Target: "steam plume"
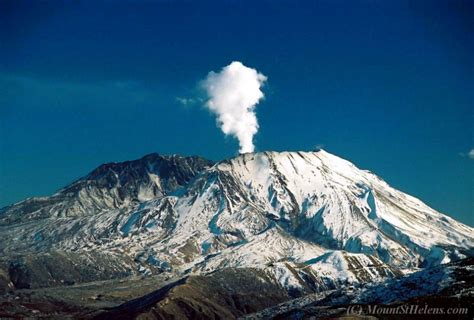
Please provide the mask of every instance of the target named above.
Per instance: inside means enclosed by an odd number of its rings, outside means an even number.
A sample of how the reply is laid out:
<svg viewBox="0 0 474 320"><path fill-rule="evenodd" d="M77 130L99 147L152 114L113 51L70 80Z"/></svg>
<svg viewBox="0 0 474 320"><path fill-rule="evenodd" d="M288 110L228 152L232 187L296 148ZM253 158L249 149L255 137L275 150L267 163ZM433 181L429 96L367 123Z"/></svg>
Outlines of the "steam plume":
<svg viewBox="0 0 474 320"><path fill-rule="evenodd" d="M218 125L225 135L231 135L236 137L239 141L240 153L254 152L253 136L257 133L259 127L255 111L255 106L264 96L261 87L267 78L256 70L245 66L241 62L235 61L222 69L219 73L211 71L203 82L204 89L205 89L209 98L205 105L212 112L216 114Z"/></svg>

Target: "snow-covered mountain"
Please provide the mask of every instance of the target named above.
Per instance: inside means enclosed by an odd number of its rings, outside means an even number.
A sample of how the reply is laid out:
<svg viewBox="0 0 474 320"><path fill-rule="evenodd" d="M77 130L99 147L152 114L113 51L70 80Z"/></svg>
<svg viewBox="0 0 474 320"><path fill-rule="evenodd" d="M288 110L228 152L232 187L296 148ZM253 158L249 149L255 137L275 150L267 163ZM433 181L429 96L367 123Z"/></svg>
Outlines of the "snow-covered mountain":
<svg viewBox="0 0 474 320"><path fill-rule="evenodd" d="M291 292L322 291L365 282L378 282L430 266L434 266L471 256L474 246L474 229L432 209L419 200L393 188L369 171L359 169L351 163L322 150L311 152L265 152L244 154L215 164L199 157L160 156L155 154L133 161L103 165L50 197L28 199L0 210L0 266L5 283L18 287L37 287L122 277L135 274L148 275L166 272L174 275L205 274L229 268L253 268L265 273Z"/></svg>

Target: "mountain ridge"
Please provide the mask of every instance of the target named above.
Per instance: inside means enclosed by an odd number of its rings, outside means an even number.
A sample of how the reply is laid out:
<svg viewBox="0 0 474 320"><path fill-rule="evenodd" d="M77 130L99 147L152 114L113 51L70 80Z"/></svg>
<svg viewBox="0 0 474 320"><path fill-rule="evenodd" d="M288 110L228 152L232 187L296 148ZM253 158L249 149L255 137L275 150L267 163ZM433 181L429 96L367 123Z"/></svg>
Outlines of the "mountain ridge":
<svg viewBox="0 0 474 320"><path fill-rule="evenodd" d="M152 153L135 160L120 162L113 162L102 164L87 174L55 192L52 196L31 197L0 209L0 225L2 222L1 213L14 209L17 205L22 213L31 213L49 205L53 205L58 202L65 201L72 197L78 198L89 189L94 188L97 194L96 198L103 198L95 203L87 203L87 199L83 199L85 203L78 204L77 213L87 213L84 211L97 211L116 208L134 201L143 201L143 198L157 197L173 191L184 184L198 172L203 169L211 166L213 162L197 156L184 157L177 155L164 156L157 153ZM72 205L68 203L60 209L69 210ZM114 188L117 188L115 195L109 191Z"/></svg>

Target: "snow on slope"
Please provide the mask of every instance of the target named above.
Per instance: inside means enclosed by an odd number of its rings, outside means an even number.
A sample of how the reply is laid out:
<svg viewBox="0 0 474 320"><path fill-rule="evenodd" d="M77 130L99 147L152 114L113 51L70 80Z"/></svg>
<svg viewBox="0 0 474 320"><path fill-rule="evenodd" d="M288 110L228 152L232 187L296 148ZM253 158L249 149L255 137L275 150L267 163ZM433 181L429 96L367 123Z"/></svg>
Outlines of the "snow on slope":
<svg viewBox="0 0 474 320"><path fill-rule="evenodd" d="M358 169L352 164L322 150L318 152L295 152L247 154L219 164L213 168L222 175L230 175L239 186L238 190L243 190L257 208L295 236L331 248L372 254L380 257L384 261L407 267L416 265L419 256L433 263L450 261L445 247L473 248L473 229L435 211L416 199L392 188L372 173ZM221 213L222 225L230 226L236 223L231 217L237 214L231 210ZM458 255L455 249L451 254Z"/></svg>

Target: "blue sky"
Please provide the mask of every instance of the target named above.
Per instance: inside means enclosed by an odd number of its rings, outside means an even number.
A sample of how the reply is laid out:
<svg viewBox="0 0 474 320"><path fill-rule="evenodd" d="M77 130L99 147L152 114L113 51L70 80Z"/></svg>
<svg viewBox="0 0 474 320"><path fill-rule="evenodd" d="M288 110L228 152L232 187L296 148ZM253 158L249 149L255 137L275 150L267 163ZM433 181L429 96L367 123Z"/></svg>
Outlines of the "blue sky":
<svg viewBox="0 0 474 320"><path fill-rule="evenodd" d="M184 105L177 98L196 99L203 97L198 84L212 70L217 71L236 59L268 76L264 89L266 99L257 106L260 129L255 138L256 150L309 150L320 144L327 150L377 174L395 187L418 197L434 208L474 226L474 161L467 155L473 147L473 55L473 1L362 1L227 1L213 2L169 1L136 3L127 1L85 2L70 1L39 3L23 1L0 1L0 207L30 196L50 194L104 162L133 159L152 152L189 155L197 154L216 160L235 155L238 149L237 140L223 135L216 125L214 117L199 103Z"/></svg>

